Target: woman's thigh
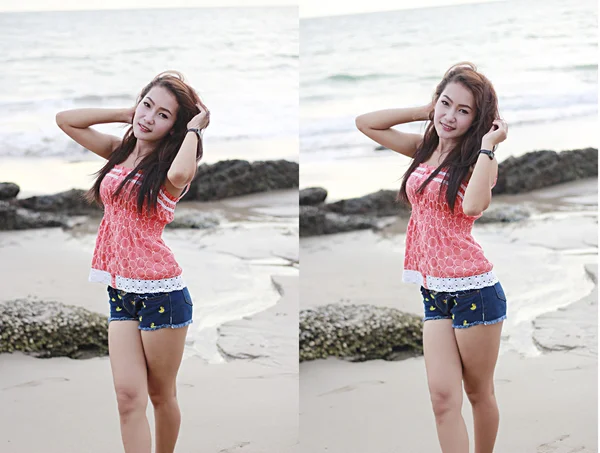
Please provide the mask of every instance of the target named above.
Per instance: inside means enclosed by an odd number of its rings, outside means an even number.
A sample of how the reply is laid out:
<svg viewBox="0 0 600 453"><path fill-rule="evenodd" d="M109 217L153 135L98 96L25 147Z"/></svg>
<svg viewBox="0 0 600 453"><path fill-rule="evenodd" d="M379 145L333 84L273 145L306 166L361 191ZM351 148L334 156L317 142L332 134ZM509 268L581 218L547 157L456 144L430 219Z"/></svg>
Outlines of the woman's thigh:
<svg viewBox="0 0 600 453"><path fill-rule="evenodd" d="M109 354L114 383L118 398L121 397L129 400L139 398L144 401L147 401L147 373L146 360L140 332L137 321L127 320L120 321L110 321L108 331Z"/></svg>
<svg viewBox="0 0 600 453"><path fill-rule="evenodd" d="M158 395L168 396L175 393L175 386L176 378L182 359L188 327L188 326L177 328L164 328L152 331L142 331L141 333L147 366L149 391L151 397Z"/></svg>
<svg viewBox="0 0 600 453"><path fill-rule="evenodd" d="M425 320L423 330L423 341L425 362L429 389L433 400L442 399L460 405L462 404L462 367L461 360L451 319Z"/></svg>

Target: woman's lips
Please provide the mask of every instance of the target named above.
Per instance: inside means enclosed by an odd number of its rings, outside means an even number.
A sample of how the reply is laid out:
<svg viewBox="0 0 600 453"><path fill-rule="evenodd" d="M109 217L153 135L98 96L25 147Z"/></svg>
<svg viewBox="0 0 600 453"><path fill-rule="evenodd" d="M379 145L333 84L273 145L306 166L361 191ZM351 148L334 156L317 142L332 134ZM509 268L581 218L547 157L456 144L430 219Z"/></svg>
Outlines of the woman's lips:
<svg viewBox="0 0 600 453"><path fill-rule="evenodd" d="M442 126L444 130L444 131L449 132L454 130L456 128L450 127L448 126L443 123L440 123Z"/></svg>
<svg viewBox="0 0 600 453"><path fill-rule="evenodd" d="M138 125L141 131L145 133L147 133L152 132L149 129L142 125L143 124L138 123Z"/></svg>

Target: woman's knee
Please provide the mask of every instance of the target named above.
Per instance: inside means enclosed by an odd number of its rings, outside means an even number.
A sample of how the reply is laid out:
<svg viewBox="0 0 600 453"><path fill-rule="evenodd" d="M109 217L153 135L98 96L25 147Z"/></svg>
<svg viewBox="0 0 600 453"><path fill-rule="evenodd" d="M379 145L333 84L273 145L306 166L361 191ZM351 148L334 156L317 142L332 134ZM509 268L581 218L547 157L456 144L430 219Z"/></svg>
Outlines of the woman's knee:
<svg viewBox="0 0 600 453"><path fill-rule="evenodd" d="M465 392L471 404L471 405L475 405L492 401L495 399L493 382L471 382L465 378L464 384Z"/></svg>
<svg viewBox="0 0 600 453"><path fill-rule="evenodd" d="M438 418L451 413L460 412L462 404L462 394L459 392L441 388L439 389L430 389L430 396L434 414Z"/></svg>
<svg viewBox="0 0 600 453"><path fill-rule="evenodd" d="M176 386L157 383L153 383L149 382L148 391L150 399L154 407L161 405L171 402L176 400Z"/></svg>
<svg viewBox="0 0 600 453"><path fill-rule="evenodd" d="M140 411L145 412L147 405L148 396L139 390L131 387L119 387L115 388L119 413L122 417Z"/></svg>

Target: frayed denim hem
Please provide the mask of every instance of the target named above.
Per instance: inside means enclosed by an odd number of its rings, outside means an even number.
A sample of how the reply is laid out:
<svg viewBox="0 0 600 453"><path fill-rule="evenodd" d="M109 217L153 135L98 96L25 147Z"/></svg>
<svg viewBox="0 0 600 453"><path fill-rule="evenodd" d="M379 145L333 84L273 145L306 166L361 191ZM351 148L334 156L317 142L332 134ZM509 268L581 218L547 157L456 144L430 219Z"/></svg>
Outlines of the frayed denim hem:
<svg viewBox="0 0 600 453"><path fill-rule="evenodd" d="M139 330L150 331L152 331L164 328L169 328L169 327L174 329L177 328L185 327L189 325L193 322L193 320L189 320L189 321L179 324L174 325L170 324L164 324L159 326L151 327L139 327Z"/></svg>
<svg viewBox="0 0 600 453"><path fill-rule="evenodd" d="M110 318L108 319L108 323L110 323L112 321L133 321L140 322L136 319L130 318L125 318L119 317L121 318Z"/></svg>
<svg viewBox="0 0 600 453"><path fill-rule="evenodd" d="M447 319L451 319L451 317L438 316L436 317L425 317L422 319L423 321L432 320Z"/></svg>
<svg viewBox="0 0 600 453"><path fill-rule="evenodd" d="M460 329L482 324L485 325L492 325L500 322L506 319L508 317L505 315L501 317L491 321L478 321L465 325L453 325L454 328Z"/></svg>

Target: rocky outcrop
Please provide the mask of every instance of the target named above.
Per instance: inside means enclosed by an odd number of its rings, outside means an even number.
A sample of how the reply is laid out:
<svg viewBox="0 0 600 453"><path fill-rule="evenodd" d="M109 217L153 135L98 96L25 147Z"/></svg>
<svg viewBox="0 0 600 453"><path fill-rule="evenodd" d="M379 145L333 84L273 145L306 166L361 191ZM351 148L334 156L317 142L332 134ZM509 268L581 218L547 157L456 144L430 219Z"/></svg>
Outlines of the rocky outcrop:
<svg viewBox="0 0 600 453"><path fill-rule="evenodd" d="M332 356L352 361L362 361L378 359L389 360L396 360L416 355L422 354L422 317L402 312L392 308L367 305L349 305L331 304L313 309L301 310L300 315L300 331L299 335L300 361L313 360Z"/></svg>
<svg viewBox="0 0 600 453"><path fill-rule="evenodd" d="M347 215L370 215L378 217L399 215L406 216L410 215L410 208L405 204L397 201L397 191L391 190L380 190L380 191L356 198L347 199L328 204L324 206L327 211Z"/></svg>
<svg viewBox="0 0 600 453"><path fill-rule="evenodd" d="M18 194L20 190L19 186L13 183L9 183L5 182L6 183L0 183L0 200L9 200L15 198Z"/></svg>
<svg viewBox="0 0 600 453"><path fill-rule="evenodd" d="M317 187L302 189L299 194L299 203L301 206L310 205L318 205L324 202L327 196L327 191L323 188Z"/></svg>
<svg viewBox="0 0 600 453"><path fill-rule="evenodd" d="M377 228L377 219L372 217L362 216L350 216L337 214L328 212L318 207L312 206L300 206L300 217L299 221L300 227L300 236L309 236L331 234L357 230Z"/></svg>
<svg viewBox="0 0 600 453"><path fill-rule="evenodd" d="M174 219L171 223L167 224L166 228L176 228L199 229L208 229L213 228L219 225L219 219L212 214L198 211L189 211L181 212L176 210Z"/></svg>
<svg viewBox="0 0 600 453"><path fill-rule="evenodd" d="M108 355L108 341L107 316L91 312L81 307L69 306L56 302L46 302L23 300L14 300L0 304L0 353L19 351L43 358L66 356L72 358L85 358L104 355Z"/></svg>
<svg viewBox="0 0 600 453"><path fill-rule="evenodd" d="M586 148L575 150L558 152L545 150L531 152L518 157L510 157L500 163L498 173L498 181L492 192L494 194L506 193L511 194L526 192L561 183L598 176L598 148Z"/></svg>
<svg viewBox="0 0 600 453"><path fill-rule="evenodd" d="M40 213L17 207L15 205L5 201L0 201L0 230L16 230L51 227L66 226L66 220L64 217L50 213Z"/></svg>
<svg viewBox="0 0 600 453"><path fill-rule="evenodd" d="M497 204L491 204L483 214L476 222L479 224L501 222L503 223L514 222L525 220L531 216L531 211L525 207L519 205Z"/></svg>
<svg viewBox="0 0 600 453"><path fill-rule="evenodd" d="M67 191L51 195L35 196L21 200L17 200L16 204L21 207L36 211L49 212L57 214L72 215L91 215L95 214L100 215L103 210L95 204L90 204L84 199L85 191L78 189L72 189Z"/></svg>
<svg viewBox="0 0 600 453"><path fill-rule="evenodd" d="M260 192L283 189L297 188L299 183L299 163L282 160L249 162L242 160L226 160L210 165L204 164L199 167L189 192L185 195L184 200L191 200L208 201Z"/></svg>

